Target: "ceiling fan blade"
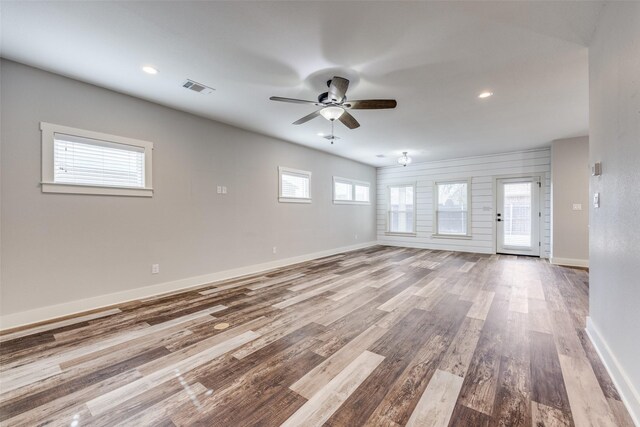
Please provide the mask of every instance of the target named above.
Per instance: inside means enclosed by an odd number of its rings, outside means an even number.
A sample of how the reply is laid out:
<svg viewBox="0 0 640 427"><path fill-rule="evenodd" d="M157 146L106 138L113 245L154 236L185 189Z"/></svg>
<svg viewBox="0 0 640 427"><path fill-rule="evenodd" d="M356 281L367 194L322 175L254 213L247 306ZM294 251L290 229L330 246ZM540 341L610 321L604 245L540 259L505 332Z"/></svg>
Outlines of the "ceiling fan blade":
<svg viewBox="0 0 640 427"><path fill-rule="evenodd" d="M269 99L273 101L278 101L283 102L294 103L303 104L314 105L318 106L323 105L320 103L315 101L311 101L296 99L273 96L269 98Z"/></svg>
<svg viewBox="0 0 640 427"><path fill-rule="evenodd" d="M293 125L299 125L307 122L311 120L316 117L320 116L320 110L315 111L305 116L294 122L293 121Z"/></svg>
<svg viewBox="0 0 640 427"><path fill-rule="evenodd" d="M396 108L397 104L396 100L390 99L372 99L370 100L360 100L348 101L343 104L343 107L351 109L389 109Z"/></svg>
<svg viewBox="0 0 640 427"><path fill-rule="evenodd" d="M354 129L360 127L360 125L356 119L349 113L345 110L344 112L339 118L340 121L346 126L350 129Z"/></svg>
<svg viewBox="0 0 640 427"><path fill-rule="evenodd" d="M330 84L328 93L330 101L341 102L344 98L349 85L349 80L342 78L343 77L334 76Z"/></svg>

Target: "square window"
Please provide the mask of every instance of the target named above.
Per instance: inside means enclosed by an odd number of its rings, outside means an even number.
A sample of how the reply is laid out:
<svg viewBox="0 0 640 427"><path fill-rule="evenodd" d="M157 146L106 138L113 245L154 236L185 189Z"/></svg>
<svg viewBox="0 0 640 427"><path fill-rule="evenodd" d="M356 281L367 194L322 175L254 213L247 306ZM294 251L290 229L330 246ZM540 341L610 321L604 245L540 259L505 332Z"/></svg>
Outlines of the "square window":
<svg viewBox="0 0 640 427"><path fill-rule="evenodd" d="M287 168L283 167L279 167L279 201L282 202L305 203L311 203L311 198L310 186L311 178L311 172Z"/></svg>

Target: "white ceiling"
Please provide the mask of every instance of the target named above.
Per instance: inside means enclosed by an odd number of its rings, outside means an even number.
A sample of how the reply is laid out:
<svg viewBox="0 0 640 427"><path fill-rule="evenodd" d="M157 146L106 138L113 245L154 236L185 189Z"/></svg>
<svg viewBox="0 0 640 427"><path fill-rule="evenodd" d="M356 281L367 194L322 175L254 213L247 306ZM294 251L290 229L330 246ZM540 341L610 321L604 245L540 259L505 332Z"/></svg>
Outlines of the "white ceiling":
<svg viewBox="0 0 640 427"><path fill-rule="evenodd" d="M534 148L548 145L554 139L588 134L588 69L586 48L603 4L599 2L210 2L25 2L1 3L1 53L3 57L227 123L378 166L392 164L402 151L408 151L416 162ZM394 98L399 102L396 110L352 111L362 126L352 131L337 123L336 135L342 138L333 145L316 134L329 131L330 123L321 117L298 127L290 123L314 110L311 106L271 102L268 98L273 95L313 100L327 88L323 82L335 74L352 79L349 99ZM186 77L217 88L212 95L197 94L180 87ZM141 72L142 65L154 65L160 72L153 77ZM486 89L496 94L482 101L476 95Z"/></svg>

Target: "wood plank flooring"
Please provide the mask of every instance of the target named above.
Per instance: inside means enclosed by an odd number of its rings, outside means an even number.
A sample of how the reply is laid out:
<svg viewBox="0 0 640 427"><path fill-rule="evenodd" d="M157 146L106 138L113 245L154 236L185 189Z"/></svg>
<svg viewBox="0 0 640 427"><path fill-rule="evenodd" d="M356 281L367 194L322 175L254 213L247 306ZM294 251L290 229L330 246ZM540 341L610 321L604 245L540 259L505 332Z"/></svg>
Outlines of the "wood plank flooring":
<svg viewBox="0 0 640 427"><path fill-rule="evenodd" d="M588 300L588 272L555 266L541 259L376 246L189 290L127 303L114 307L0 335L0 426L104 426L119 425L142 426L485 426L633 426L613 384L584 331Z"/></svg>

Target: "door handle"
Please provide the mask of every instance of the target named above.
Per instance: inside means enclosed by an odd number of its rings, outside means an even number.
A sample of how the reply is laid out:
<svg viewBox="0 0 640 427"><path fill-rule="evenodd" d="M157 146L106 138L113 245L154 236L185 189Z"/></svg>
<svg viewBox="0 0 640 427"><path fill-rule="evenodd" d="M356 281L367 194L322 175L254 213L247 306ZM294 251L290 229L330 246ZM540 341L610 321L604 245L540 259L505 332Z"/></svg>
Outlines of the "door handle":
<svg viewBox="0 0 640 427"><path fill-rule="evenodd" d="M501 222L503 220L501 218L497 218L496 220L497 222Z"/></svg>

